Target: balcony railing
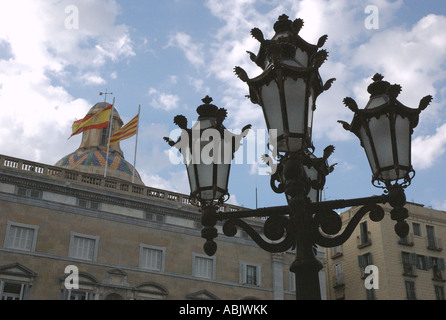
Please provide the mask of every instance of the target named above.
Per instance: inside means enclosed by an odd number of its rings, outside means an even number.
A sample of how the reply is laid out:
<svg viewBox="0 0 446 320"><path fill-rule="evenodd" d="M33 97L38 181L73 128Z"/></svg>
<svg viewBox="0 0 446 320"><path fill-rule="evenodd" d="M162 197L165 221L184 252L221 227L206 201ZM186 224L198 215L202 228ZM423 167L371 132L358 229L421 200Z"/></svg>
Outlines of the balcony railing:
<svg viewBox="0 0 446 320"><path fill-rule="evenodd" d="M406 237L398 239L398 244L408 246L414 246L414 237L413 233L411 233L406 236Z"/></svg>
<svg viewBox="0 0 446 320"><path fill-rule="evenodd" d="M403 263L403 275L406 276L411 277L415 277L417 276L416 271L416 267L413 265L409 263Z"/></svg>
<svg viewBox="0 0 446 320"><path fill-rule="evenodd" d="M128 193L132 195L155 198L178 203L182 205L188 205L192 206L188 195L173 192L134 184L118 179L92 174L83 173L59 167L47 165L3 155L0 155L0 169L12 169L19 172L24 172L38 176L47 177L54 179L68 181L91 186L115 190L121 192ZM239 211L241 207L225 204L220 207L220 211L228 212Z"/></svg>
<svg viewBox="0 0 446 320"><path fill-rule="evenodd" d="M427 249L433 250L436 251L442 251L442 241L440 238L436 237L426 237L426 241Z"/></svg>

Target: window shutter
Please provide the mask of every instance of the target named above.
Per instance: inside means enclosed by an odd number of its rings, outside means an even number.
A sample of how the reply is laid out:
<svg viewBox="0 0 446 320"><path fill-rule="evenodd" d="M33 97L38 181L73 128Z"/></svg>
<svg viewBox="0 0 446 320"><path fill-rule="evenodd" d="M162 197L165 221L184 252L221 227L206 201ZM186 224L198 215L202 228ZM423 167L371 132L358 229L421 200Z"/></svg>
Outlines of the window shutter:
<svg viewBox="0 0 446 320"><path fill-rule="evenodd" d="M365 266L365 261L364 256L360 255L358 257L358 264L360 268L366 267Z"/></svg>
<svg viewBox="0 0 446 320"><path fill-rule="evenodd" d="M416 253L410 253L410 261L411 265L416 266L417 266L417 257Z"/></svg>
<svg viewBox="0 0 446 320"><path fill-rule="evenodd" d="M240 283L244 284L245 282L246 284L246 264L244 263L240 263L240 268L239 273Z"/></svg>
<svg viewBox="0 0 446 320"><path fill-rule="evenodd" d="M23 296L23 300L29 300L30 290L30 286L29 284L25 284L24 287Z"/></svg>
<svg viewBox="0 0 446 320"><path fill-rule="evenodd" d="M261 267L259 266L257 267L256 268L256 275L257 279L256 284L257 286L261 286Z"/></svg>
<svg viewBox="0 0 446 320"><path fill-rule="evenodd" d="M426 256L424 256L425 263L426 269L426 270L430 270L432 266L431 259L430 257Z"/></svg>
<svg viewBox="0 0 446 320"><path fill-rule="evenodd" d="M439 264L440 270L444 271L445 269L445 262L444 258L439 258Z"/></svg>
<svg viewBox="0 0 446 320"><path fill-rule="evenodd" d="M196 276L200 275L199 274L198 269L199 266L198 265L198 257L194 257L193 271L193 275Z"/></svg>

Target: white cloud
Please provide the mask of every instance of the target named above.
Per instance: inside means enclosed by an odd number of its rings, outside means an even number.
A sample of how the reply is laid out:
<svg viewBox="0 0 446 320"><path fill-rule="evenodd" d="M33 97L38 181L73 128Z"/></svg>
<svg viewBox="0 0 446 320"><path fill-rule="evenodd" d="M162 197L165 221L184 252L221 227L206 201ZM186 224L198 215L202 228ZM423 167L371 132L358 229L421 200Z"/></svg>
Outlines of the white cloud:
<svg viewBox="0 0 446 320"><path fill-rule="evenodd" d="M407 100L409 104L418 104L419 99L428 94L436 95L435 82L446 79L446 75L440 67L446 62L446 35L443 31L446 27L446 17L432 14L423 18L409 30L401 28L392 28L381 31L357 49L352 61L354 66L365 68L371 73L378 72L383 74L389 82L401 84L403 89L400 96L402 102Z"/></svg>
<svg viewBox="0 0 446 320"><path fill-rule="evenodd" d="M437 129L435 134L426 136L420 136L414 139L412 143L412 163L415 168L420 169L426 169L430 167L440 158L445 154L446 148L446 124L445 124Z"/></svg>
<svg viewBox="0 0 446 320"><path fill-rule="evenodd" d="M186 195L190 194L190 189L187 174L185 169L180 171L170 171L169 177L167 179L157 174L151 174L144 171L140 172L141 178L145 185L155 188L164 190L168 190Z"/></svg>
<svg viewBox="0 0 446 320"><path fill-rule="evenodd" d="M64 87L56 86L52 81L52 77L58 78L62 83L70 84L72 80L79 80L86 84L101 84L105 82L98 70L107 62L114 62L133 55L132 46L126 25L116 25L114 21L119 9L115 1L102 0L93 2L85 0L77 1L76 5L79 10L79 29L70 30L65 27L66 14L65 9L73 1L40 1L25 0L18 2L0 2L0 40L3 48L7 48L8 57L0 61L0 103L2 107L0 153L50 163L56 162L61 154L72 152L78 145L78 138L67 139L70 134L72 121L85 115L91 105L87 101L72 97ZM57 149L59 153L50 152Z"/></svg>
<svg viewBox="0 0 446 320"><path fill-rule="evenodd" d="M203 46L199 43L196 42L191 39L191 36L183 32L179 32L169 37L168 47L177 47L182 50L185 55L187 60L196 67L200 67L204 65Z"/></svg>
<svg viewBox="0 0 446 320"><path fill-rule="evenodd" d="M160 109L162 109L166 111L170 111L175 109L178 108L180 99L177 95L174 95L161 92L154 88L150 88L148 94L148 95L152 97L152 101L151 99L150 104L153 108Z"/></svg>
<svg viewBox="0 0 446 320"><path fill-rule="evenodd" d="M88 72L81 75L79 80L80 80L86 85L101 85L106 83L106 80L99 75L94 73L93 73Z"/></svg>

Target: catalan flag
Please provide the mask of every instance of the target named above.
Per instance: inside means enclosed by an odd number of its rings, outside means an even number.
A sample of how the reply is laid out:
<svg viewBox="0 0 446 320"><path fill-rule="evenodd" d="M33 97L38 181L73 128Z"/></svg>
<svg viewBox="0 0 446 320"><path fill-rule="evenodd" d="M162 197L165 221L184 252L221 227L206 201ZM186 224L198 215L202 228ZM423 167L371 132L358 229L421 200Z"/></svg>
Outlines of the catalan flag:
<svg viewBox="0 0 446 320"><path fill-rule="evenodd" d="M111 136L110 141L110 145L114 143L116 143L122 140L127 139L131 137L137 133L138 128L139 116L139 112L136 116L125 125L118 130Z"/></svg>
<svg viewBox="0 0 446 320"><path fill-rule="evenodd" d="M72 126L72 134L70 138L74 135L76 135L90 129L101 129L107 127L109 122L112 109L113 105L109 105L109 106L100 111L99 111L92 115L87 116L82 119L75 121Z"/></svg>

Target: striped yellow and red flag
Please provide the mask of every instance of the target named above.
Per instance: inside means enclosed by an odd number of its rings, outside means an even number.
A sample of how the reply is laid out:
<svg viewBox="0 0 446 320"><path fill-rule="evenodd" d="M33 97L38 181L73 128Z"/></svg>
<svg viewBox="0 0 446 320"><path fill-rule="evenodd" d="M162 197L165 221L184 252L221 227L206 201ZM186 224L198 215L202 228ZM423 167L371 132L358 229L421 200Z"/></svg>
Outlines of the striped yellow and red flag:
<svg viewBox="0 0 446 320"><path fill-rule="evenodd" d="M92 115L87 116L82 119L75 121L72 126L72 134L70 138L74 135L76 135L90 129L101 129L107 127L109 122L112 109L113 105L109 105L109 106L98 112Z"/></svg>
<svg viewBox="0 0 446 320"><path fill-rule="evenodd" d="M122 140L127 139L131 137L137 133L139 118L139 114L138 114L131 120L125 125L118 130L111 136L110 141L110 145L114 143L116 143Z"/></svg>

